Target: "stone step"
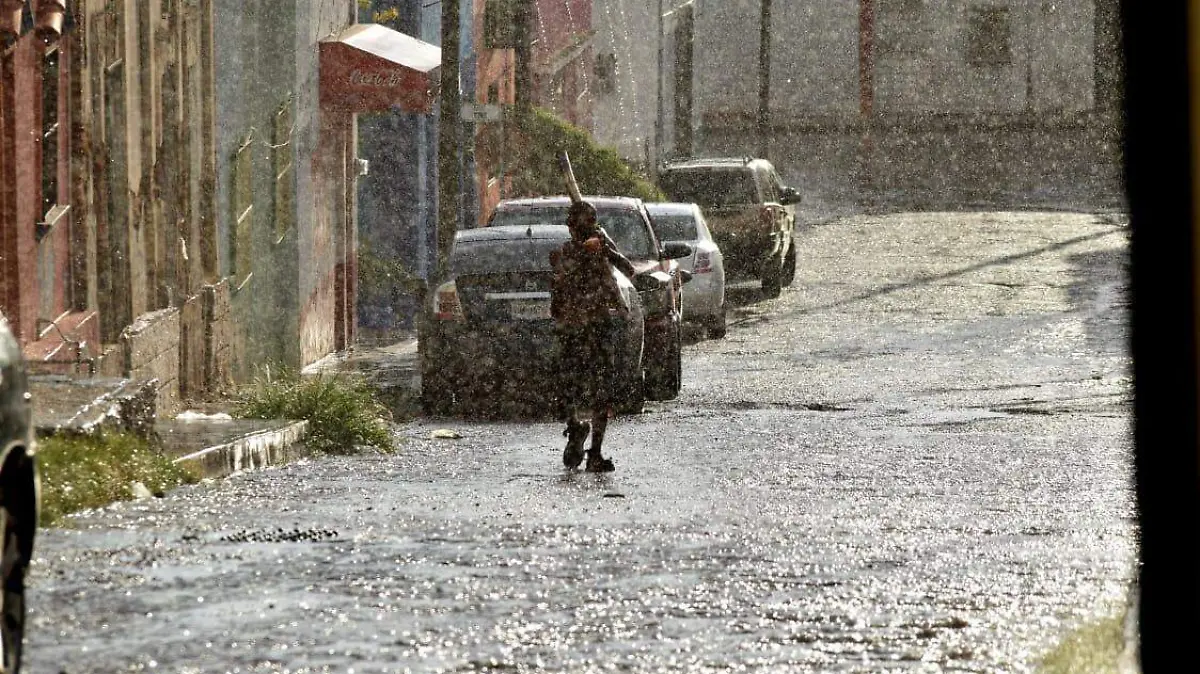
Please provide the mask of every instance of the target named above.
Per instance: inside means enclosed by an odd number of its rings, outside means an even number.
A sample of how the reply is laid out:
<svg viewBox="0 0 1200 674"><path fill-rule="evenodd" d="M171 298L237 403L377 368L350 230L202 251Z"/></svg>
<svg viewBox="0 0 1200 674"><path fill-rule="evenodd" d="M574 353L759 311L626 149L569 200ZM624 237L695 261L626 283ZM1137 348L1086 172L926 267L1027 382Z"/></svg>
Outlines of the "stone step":
<svg viewBox="0 0 1200 674"><path fill-rule="evenodd" d="M63 432L92 433L107 429L124 431L150 437L156 414L156 387L151 382L117 378L75 378L64 375L36 375L29 378L29 390L33 404L33 422L35 430L40 436Z"/></svg>

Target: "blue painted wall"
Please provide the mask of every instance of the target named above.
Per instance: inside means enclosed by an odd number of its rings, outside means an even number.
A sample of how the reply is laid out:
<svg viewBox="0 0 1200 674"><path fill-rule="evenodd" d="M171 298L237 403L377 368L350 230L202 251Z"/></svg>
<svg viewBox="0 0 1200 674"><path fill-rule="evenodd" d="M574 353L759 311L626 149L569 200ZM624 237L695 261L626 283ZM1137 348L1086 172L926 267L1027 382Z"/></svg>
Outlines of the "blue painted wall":
<svg viewBox="0 0 1200 674"><path fill-rule="evenodd" d="M369 175L359 179L359 243L373 254L400 262L411 274L427 279L437 263L434 240L437 209L436 168L436 115L422 115L395 111L359 115L359 156L369 162ZM412 328L418 306L415 297L405 294L397 283L388 292L374 293L362 288L359 297L359 326L368 329ZM440 9L438 4L425 8L426 0L375 0L371 10L360 11L360 22L373 22L372 13L395 8L400 15L384 25L434 44L439 42Z"/></svg>
<svg viewBox="0 0 1200 674"><path fill-rule="evenodd" d="M419 115L397 111L359 116L359 156L370 161L370 174L359 180L359 241L375 254L400 261L411 273L428 280L436 269L436 237L438 193L437 151L439 115L436 108L431 115ZM375 0L371 10L360 12L360 22L373 22L373 13L395 8L400 16L387 24L390 28L440 46L441 3L427 0ZM396 286L391 294L359 295L359 327L380 330L396 328L412 329L419 306L415 297L407 296ZM460 190L451 197L460 199L459 229L477 218L478 201L472 143L474 127L464 126L463 138L468 139L460 153L461 170ZM474 100L475 64L471 0L459 0L462 21L460 47L461 79L465 100Z"/></svg>

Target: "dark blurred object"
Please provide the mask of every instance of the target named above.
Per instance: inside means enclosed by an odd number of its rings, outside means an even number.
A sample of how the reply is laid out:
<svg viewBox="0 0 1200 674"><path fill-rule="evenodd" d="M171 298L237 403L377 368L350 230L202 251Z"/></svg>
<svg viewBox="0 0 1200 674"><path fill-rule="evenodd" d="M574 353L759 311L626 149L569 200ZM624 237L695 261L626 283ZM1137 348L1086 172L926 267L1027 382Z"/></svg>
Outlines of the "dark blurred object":
<svg viewBox="0 0 1200 674"><path fill-rule="evenodd" d="M1200 630L1200 557L1197 552L1200 512L1197 429L1197 358L1195 145L1199 139L1191 97L1198 88L1196 61L1189 62L1189 45L1199 41L1187 3L1150 3L1127 0L1121 3L1126 67L1125 100L1125 167L1132 228L1132 338L1135 391L1135 461L1140 531L1139 606L1140 658L1143 674L1190 671L1197 661L1193 641Z"/></svg>
<svg viewBox="0 0 1200 674"><path fill-rule="evenodd" d="M4 318L0 315L0 447L4 448L0 461L0 569L2 586L0 593L0 671L13 674L20 671L26 615L25 598L25 575L31 560L38 521L38 482L34 452L35 447L32 420L32 404L27 383L24 360L19 346Z"/></svg>

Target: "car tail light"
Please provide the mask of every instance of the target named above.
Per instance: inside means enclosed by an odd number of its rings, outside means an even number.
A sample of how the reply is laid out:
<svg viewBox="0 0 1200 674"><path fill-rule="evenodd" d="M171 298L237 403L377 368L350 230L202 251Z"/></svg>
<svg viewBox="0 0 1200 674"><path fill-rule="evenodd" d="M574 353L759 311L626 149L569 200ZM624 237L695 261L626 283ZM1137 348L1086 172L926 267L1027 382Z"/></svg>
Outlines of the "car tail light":
<svg viewBox="0 0 1200 674"><path fill-rule="evenodd" d="M439 286L435 292L434 305L434 313L437 320L453 320L460 321L464 319L461 303L458 296L455 281L450 281Z"/></svg>
<svg viewBox="0 0 1200 674"><path fill-rule="evenodd" d="M695 256L695 259L692 272L696 274L709 273L713 271L711 252L707 251L698 251Z"/></svg>

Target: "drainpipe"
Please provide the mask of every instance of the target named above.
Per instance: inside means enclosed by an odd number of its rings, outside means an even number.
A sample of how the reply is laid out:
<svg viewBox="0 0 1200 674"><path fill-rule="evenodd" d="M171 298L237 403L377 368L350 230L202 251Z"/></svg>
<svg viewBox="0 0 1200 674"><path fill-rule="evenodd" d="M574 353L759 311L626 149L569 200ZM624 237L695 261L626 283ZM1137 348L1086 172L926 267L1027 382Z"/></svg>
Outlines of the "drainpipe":
<svg viewBox="0 0 1200 674"><path fill-rule="evenodd" d="M459 218L460 181L459 142L461 134L461 97L459 75L460 23L459 3L455 0L441 2L441 55L440 100L438 132L438 198L436 283L442 283L449 275L448 262Z"/></svg>
<svg viewBox="0 0 1200 674"><path fill-rule="evenodd" d="M460 191L462 202L458 219L458 228L463 229L476 227L479 219L479 201L477 185L477 166L475 157L477 124L473 122L464 123L460 120L461 141L460 146ZM478 100L477 52L474 40L474 17L472 0L460 0L461 43L460 48L460 79L463 91L463 99L473 104Z"/></svg>
<svg viewBox="0 0 1200 674"><path fill-rule="evenodd" d="M657 49L656 92L656 113L654 131L655 140L654 165L650 167L650 175L657 181L659 169L663 162L662 157L664 113L663 87L664 65L664 35L663 0L658 0L657 7Z"/></svg>

